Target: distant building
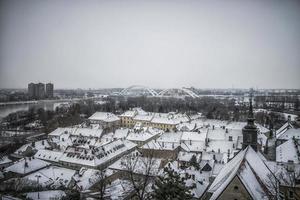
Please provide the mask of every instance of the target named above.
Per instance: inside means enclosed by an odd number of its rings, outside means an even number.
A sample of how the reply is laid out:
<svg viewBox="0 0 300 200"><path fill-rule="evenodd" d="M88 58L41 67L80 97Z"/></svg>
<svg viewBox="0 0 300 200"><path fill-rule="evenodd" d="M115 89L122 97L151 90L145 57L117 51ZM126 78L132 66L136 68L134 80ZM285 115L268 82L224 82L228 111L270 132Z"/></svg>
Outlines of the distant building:
<svg viewBox="0 0 300 200"><path fill-rule="evenodd" d="M29 83L28 86L28 95L30 99L42 99L46 97L52 98L53 96L53 88L54 88L52 83L48 83L45 89L45 84L43 83Z"/></svg>
<svg viewBox="0 0 300 200"><path fill-rule="evenodd" d="M88 118L91 124L97 124L101 125L102 128L107 132L111 131L115 131L120 125L120 118L114 114L113 113L103 112L95 112L93 115Z"/></svg>
<svg viewBox="0 0 300 200"><path fill-rule="evenodd" d="M46 97L49 98L53 98L53 93L54 85L51 83L47 83L46 86Z"/></svg>
<svg viewBox="0 0 300 200"><path fill-rule="evenodd" d="M35 84L33 83L29 83L28 86L28 94L29 98L35 98L36 94L35 96L36 93L35 90L36 92L35 88Z"/></svg>
<svg viewBox="0 0 300 200"><path fill-rule="evenodd" d="M38 99L43 98L45 98L45 84L43 83L38 83L37 86L37 97Z"/></svg>

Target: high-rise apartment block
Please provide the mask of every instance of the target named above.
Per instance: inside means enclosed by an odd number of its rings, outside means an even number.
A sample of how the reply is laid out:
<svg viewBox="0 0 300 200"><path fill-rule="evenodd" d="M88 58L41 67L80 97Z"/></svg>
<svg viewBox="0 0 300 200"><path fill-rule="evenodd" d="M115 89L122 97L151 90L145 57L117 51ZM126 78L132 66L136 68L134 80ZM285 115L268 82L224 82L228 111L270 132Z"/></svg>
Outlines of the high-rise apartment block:
<svg viewBox="0 0 300 200"><path fill-rule="evenodd" d="M29 98L34 99L42 99L47 97L48 98L52 98L53 96L53 89L54 87L52 83L47 83L45 89L45 84L43 83L29 83L28 86L28 94Z"/></svg>
<svg viewBox="0 0 300 200"><path fill-rule="evenodd" d="M52 98L53 97L53 93L54 85L51 83L47 83L46 86L46 97L48 98Z"/></svg>

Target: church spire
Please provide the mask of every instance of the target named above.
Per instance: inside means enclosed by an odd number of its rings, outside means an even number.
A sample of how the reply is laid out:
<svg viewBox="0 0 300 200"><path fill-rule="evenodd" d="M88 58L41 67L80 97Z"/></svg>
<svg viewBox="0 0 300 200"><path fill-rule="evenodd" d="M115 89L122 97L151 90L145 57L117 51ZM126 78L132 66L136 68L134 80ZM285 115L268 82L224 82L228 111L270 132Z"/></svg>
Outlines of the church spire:
<svg viewBox="0 0 300 200"><path fill-rule="evenodd" d="M248 125L252 125L253 127L255 119L255 117L254 119L253 108L252 102L253 94L253 90L251 87L250 91L249 100L249 106L248 117L247 121Z"/></svg>
<svg viewBox="0 0 300 200"><path fill-rule="evenodd" d="M245 127L244 127L242 131L243 133L243 149L247 148L248 144L249 145L256 151L257 151L257 136L258 130L254 122L255 120L253 112L252 98L253 96L253 89L250 89L249 107L247 123Z"/></svg>
<svg viewBox="0 0 300 200"><path fill-rule="evenodd" d="M249 111L248 118L254 118L253 113L253 108L252 104L253 92L251 88L250 93L250 100L249 98L250 106Z"/></svg>

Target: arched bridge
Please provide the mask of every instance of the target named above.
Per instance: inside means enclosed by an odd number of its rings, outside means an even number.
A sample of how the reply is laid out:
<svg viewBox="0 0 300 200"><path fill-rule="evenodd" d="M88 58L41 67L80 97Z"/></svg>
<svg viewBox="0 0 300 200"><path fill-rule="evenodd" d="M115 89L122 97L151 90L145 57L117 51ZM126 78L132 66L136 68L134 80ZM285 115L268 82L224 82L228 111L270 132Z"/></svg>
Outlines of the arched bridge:
<svg viewBox="0 0 300 200"><path fill-rule="evenodd" d="M122 90L119 94L124 96L128 94L128 92L135 90L143 90L151 94L151 96L156 96L159 94L156 91L148 87L139 85L135 85L131 86Z"/></svg>
<svg viewBox="0 0 300 200"><path fill-rule="evenodd" d="M138 90L143 91L150 94L152 96L162 97L166 96L170 96L170 94L175 96L177 94L178 97L178 94L184 94L190 97L195 98L199 97L196 93L191 90L187 88L177 88L167 89L160 92L159 93L157 92L153 89L145 86L137 85L133 85L129 87L122 90L119 94L123 96L124 96L128 95L131 91L135 91Z"/></svg>
<svg viewBox="0 0 300 200"><path fill-rule="evenodd" d="M159 93L159 96L167 96L168 92L170 94L176 94L181 93L189 96L193 98L195 98L200 97L197 94L190 90L191 89L186 88L182 87L184 88L176 88L168 89L164 90Z"/></svg>

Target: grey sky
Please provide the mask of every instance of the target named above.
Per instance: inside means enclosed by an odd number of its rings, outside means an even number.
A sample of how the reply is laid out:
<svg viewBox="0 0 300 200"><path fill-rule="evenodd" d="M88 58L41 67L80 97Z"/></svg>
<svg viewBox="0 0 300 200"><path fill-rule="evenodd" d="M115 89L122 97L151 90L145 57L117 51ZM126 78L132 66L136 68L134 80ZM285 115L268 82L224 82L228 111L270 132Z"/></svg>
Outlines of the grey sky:
<svg viewBox="0 0 300 200"><path fill-rule="evenodd" d="M131 85L144 85L152 87L164 88L190 86L205 88L257 87L262 88L300 88L300 1L281 0L273 1L269 0L233 1L191 1L187 0L173 1L145 1L141 0L131 1L94 1L22 0L1 1L0 8L0 88L7 88L26 87L30 81L54 82L56 88L86 88L127 87Z"/></svg>

